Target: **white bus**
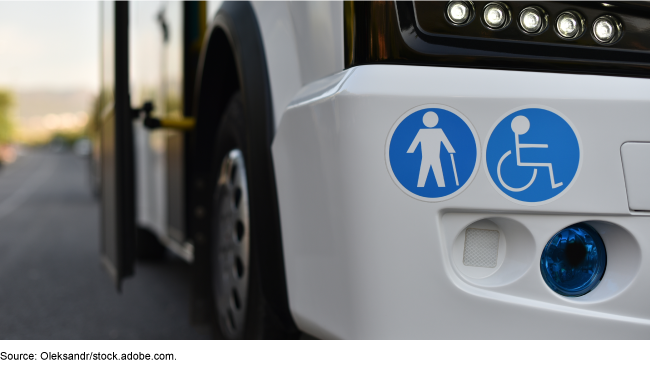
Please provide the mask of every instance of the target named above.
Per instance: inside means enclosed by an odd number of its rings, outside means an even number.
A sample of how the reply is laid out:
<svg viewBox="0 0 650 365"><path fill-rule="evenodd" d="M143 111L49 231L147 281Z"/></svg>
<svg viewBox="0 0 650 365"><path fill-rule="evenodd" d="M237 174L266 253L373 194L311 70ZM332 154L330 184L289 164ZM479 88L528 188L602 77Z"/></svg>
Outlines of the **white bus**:
<svg viewBox="0 0 650 365"><path fill-rule="evenodd" d="M310 337L328 339L447 338L650 338L650 121L650 6L642 3L352 1L348 2L102 2L101 180L103 261L119 287L123 279L134 274L136 258L159 255L163 245L192 265L192 320L212 322L217 339Z"/></svg>

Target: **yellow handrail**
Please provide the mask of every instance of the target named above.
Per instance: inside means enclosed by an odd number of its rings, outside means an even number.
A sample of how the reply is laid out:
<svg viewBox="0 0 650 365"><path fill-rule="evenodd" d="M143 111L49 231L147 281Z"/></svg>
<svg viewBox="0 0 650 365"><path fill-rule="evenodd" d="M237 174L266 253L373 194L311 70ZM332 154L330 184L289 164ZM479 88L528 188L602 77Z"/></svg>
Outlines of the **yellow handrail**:
<svg viewBox="0 0 650 365"><path fill-rule="evenodd" d="M160 118L160 127L164 128L168 128L186 130L190 130L194 128L195 124L195 118L187 117L181 118Z"/></svg>

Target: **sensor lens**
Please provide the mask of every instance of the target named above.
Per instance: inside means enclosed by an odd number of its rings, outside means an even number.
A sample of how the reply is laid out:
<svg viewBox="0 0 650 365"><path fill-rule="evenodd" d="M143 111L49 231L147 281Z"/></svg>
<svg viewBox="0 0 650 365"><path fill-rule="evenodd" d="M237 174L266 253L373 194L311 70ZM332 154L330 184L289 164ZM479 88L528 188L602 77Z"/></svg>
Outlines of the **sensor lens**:
<svg viewBox="0 0 650 365"><path fill-rule="evenodd" d="M564 38L570 39L577 38L582 32L582 21L578 14L571 12L566 12L561 14L557 19L556 25L557 31L560 36Z"/></svg>
<svg viewBox="0 0 650 365"><path fill-rule="evenodd" d="M465 2L459 1L453 1L448 4L447 10L447 14L450 20L455 24L463 24L468 20L470 12L469 6Z"/></svg>
<svg viewBox="0 0 650 365"><path fill-rule="evenodd" d="M504 6L498 3L490 3L485 7L484 12L484 20L488 27L493 29L497 29L503 27L506 21L507 17L507 11Z"/></svg>
<svg viewBox="0 0 650 365"><path fill-rule="evenodd" d="M616 41L620 37L621 31L620 32L621 26L613 16L605 15L595 20L593 26L592 30L594 38L599 42L604 43L612 43Z"/></svg>
<svg viewBox="0 0 650 365"><path fill-rule="evenodd" d="M560 231L549 241L543 251L540 264L543 279L550 288L560 295L574 297L583 295L594 289L599 283L605 271L607 260L605 246L599 234L590 226L584 223L578 223Z"/></svg>
<svg viewBox="0 0 650 365"><path fill-rule="evenodd" d="M542 25L542 15L538 9L529 7L523 10L520 15L520 25L523 30L528 33L535 33L539 31Z"/></svg>

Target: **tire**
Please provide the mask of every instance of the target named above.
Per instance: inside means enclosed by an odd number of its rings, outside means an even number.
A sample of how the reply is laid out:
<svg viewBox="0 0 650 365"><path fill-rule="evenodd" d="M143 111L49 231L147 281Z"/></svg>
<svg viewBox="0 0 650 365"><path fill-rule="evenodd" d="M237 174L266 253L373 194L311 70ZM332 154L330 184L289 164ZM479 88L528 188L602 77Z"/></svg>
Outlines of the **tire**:
<svg viewBox="0 0 650 365"><path fill-rule="evenodd" d="M230 100L221 119L216 137L212 183L212 200L209 216L211 228L209 241L210 261L209 266L212 309L212 326L216 339L244 339L293 338L296 334L286 332L266 303L262 294L262 276L259 251L264 242L249 233L256 228L251 226L250 215L256 209L261 209L256 202L250 199L251 195L249 190L250 182L247 178L250 174L246 162L249 161L243 105L241 96L238 91Z"/></svg>

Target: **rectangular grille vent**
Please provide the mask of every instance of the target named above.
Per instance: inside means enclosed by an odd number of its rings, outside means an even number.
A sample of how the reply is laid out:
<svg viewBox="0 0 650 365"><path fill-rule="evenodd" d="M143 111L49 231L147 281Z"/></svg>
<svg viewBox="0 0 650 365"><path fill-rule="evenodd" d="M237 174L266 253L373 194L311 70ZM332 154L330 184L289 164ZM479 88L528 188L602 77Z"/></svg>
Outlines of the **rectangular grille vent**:
<svg viewBox="0 0 650 365"><path fill-rule="evenodd" d="M466 266L490 268L495 268L497 264L499 241L499 231L481 229L467 228L465 232L465 242L463 256L463 264Z"/></svg>

